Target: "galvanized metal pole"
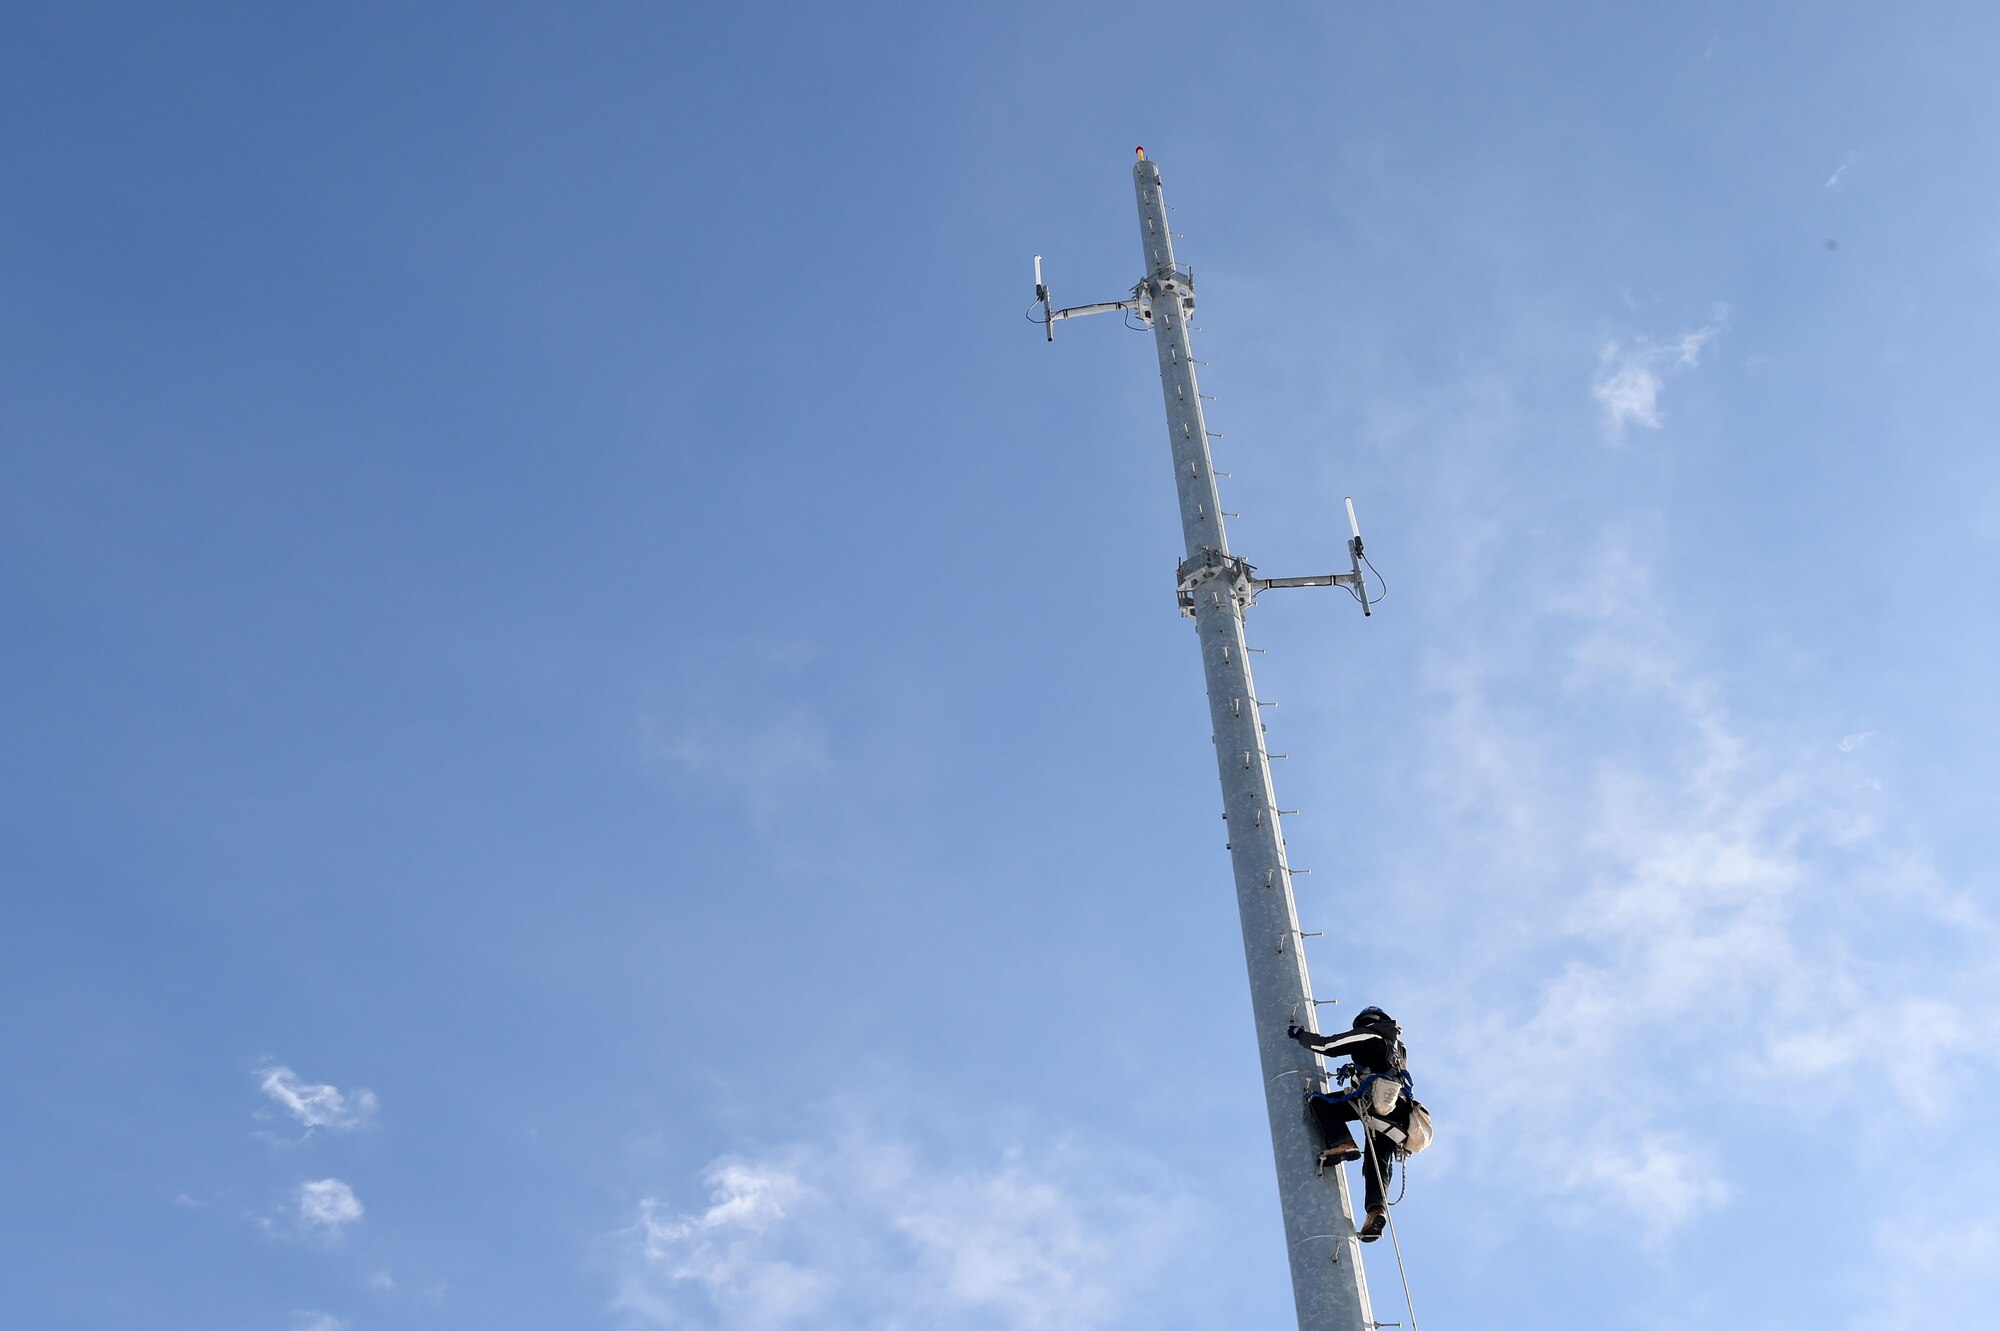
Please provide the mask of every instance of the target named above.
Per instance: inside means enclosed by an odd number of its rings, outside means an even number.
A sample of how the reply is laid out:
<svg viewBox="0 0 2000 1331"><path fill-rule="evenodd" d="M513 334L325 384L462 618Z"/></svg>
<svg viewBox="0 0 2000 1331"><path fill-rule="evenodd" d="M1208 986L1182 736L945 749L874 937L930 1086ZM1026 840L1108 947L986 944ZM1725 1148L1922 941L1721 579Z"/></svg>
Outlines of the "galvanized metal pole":
<svg viewBox="0 0 2000 1331"><path fill-rule="evenodd" d="M1285 1035L1290 1022L1313 1027L1313 1005L1262 723L1244 637L1244 616L1254 597L1251 566L1229 553L1187 327L1194 305L1192 278L1176 261L1158 167L1142 156L1133 169L1148 274L1139 289L1148 300L1159 360L1187 556L1179 567L1179 595L1199 631L1280 1197L1300 1331L1375 1331L1344 1169L1316 1167L1318 1144L1305 1112L1305 1095L1319 1085L1319 1060Z"/></svg>

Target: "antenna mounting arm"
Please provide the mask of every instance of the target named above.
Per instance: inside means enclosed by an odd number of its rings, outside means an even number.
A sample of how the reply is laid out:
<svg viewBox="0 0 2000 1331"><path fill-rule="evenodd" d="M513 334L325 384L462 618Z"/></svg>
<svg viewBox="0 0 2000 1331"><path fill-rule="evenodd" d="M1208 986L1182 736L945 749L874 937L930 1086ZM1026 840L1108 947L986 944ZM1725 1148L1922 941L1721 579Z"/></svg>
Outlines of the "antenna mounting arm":
<svg viewBox="0 0 2000 1331"><path fill-rule="evenodd" d="M1284 578L1252 579L1250 584L1255 591L1277 588L1339 586L1357 586L1357 574L1326 574Z"/></svg>
<svg viewBox="0 0 2000 1331"><path fill-rule="evenodd" d="M1057 309L1053 307L1050 289L1043 277L1041 255L1035 257L1035 304L1040 307L1040 318L1030 314L1030 320L1045 326L1046 340L1053 342L1053 324L1061 320L1104 313L1137 310L1144 319L1151 319L1151 299L1144 282L1135 287L1130 298L1121 301L1103 302Z"/></svg>
<svg viewBox="0 0 2000 1331"><path fill-rule="evenodd" d="M1362 605L1365 617L1372 617L1372 599L1364 570L1365 554L1352 499L1347 497L1345 505L1352 535L1347 544L1352 571L1344 574L1332 574L1287 578L1264 579L1248 578L1252 594L1271 588L1346 586Z"/></svg>
<svg viewBox="0 0 2000 1331"><path fill-rule="evenodd" d="M1372 616L1372 602L1365 577L1357 566L1355 572L1283 578L1251 579L1249 584L1253 594L1274 588L1317 587L1334 586L1347 587L1361 602L1365 616Z"/></svg>
<svg viewBox="0 0 2000 1331"><path fill-rule="evenodd" d="M1122 310L1141 308L1141 302L1135 299L1115 302L1104 302L1055 310L1049 316L1051 320L1057 320Z"/></svg>

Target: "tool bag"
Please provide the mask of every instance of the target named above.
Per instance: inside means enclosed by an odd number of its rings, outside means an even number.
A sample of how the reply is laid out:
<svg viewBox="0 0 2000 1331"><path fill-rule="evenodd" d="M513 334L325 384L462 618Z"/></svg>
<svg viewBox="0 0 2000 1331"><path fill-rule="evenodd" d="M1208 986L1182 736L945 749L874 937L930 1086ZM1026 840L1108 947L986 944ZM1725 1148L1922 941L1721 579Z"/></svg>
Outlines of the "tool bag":
<svg viewBox="0 0 2000 1331"><path fill-rule="evenodd" d="M1380 1117L1393 1113L1405 1094L1406 1088L1398 1078L1376 1074L1365 1079L1360 1091L1365 1107Z"/></svg>
<svg viewBox="0 0 2000 1331"><path fill-rule="evenodd" d="M1412 1096L1409 1101L1408 1122L1404 1141L1399 1148L1404 1156L1417 1154L1427 1147L1433 1139L1433 1128L1431 1116L1427 1108Z"/></svg>

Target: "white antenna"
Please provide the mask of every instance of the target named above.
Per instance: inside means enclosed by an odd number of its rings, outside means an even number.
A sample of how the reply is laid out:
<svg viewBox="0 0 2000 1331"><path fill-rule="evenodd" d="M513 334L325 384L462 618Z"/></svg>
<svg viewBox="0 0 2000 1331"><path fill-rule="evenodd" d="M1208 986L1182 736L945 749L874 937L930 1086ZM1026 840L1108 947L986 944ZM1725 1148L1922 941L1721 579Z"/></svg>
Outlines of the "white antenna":
<svg viewBox="0 0 2000 1331"><path fill-rule="evenodd" d="M1052 343L1054 320L1052 316L1049 291L1043 279L1042 266L1042 256L1038 254L1034 256L1035 286L1035 299L1040 304L1042 315L1040 322L1045 326L1046 340Z"/></svg>
<svg viewBox="0 0 2000 1331"><path fill-rule="evenodd" d="M1352 499L1350 495L1344 500L1352 534L1348 547L1352 566L1351 588L1362 604L1365 617L1372 617L1372 610L1368 587L1363 571L1363 564L1365 560L1364 548Z"/></svg>

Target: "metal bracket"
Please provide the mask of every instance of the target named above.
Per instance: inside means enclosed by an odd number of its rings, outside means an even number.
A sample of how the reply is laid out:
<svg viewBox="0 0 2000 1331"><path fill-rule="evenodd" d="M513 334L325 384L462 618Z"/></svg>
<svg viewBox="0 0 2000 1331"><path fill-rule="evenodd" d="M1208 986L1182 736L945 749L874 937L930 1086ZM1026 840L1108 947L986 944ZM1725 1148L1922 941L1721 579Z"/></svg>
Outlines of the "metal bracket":
<svg viewBox="0 0 2000 1331"><path fill-rule="evenodd" d="M1204 584L1227 577L1238 610L1245 609L1254 602L1255 568L1240 556L1226 555L1212 549L1205 549L1198 555L1177 565L1177 597L1181 613L1188 618L1196 618L1196 602Z"/></svg>
<svg viewBox="0 0 2000 1331"><path fill-rule="evenodd" d="M1176 268L1169 273L1154 275L1143 281L1134 290L1136 295L1142 291L1156 299L1178 300L1184 314L1191 314L1195 308L1194 281L1191 269ZM1143 317L1150 320L1151 314L1149 310Z"/></svg>

